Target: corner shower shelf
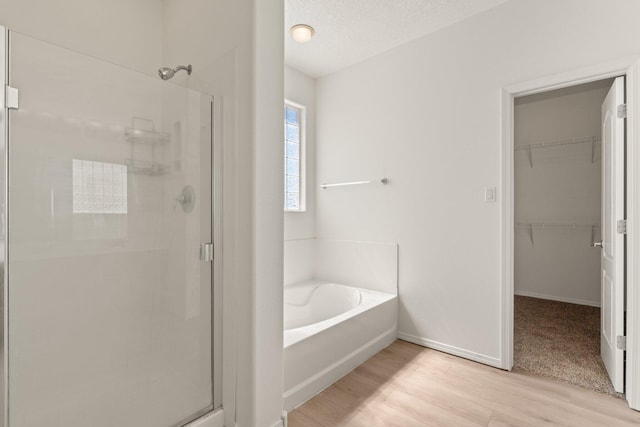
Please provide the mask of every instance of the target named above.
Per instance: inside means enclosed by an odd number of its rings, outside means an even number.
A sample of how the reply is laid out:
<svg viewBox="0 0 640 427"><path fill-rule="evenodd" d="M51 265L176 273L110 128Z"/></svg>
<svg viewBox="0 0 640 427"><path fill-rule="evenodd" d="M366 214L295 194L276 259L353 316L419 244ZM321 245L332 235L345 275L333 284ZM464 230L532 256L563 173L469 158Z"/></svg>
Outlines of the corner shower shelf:
<svg viewBox="0 0 640 427"><path fill-rule="evenodd" d="M155 176L167 174L169 171L169 167L155 162L135 161L129 159L124 161L127 166L127 169L129 173L142 175Z"/></svg>
<svg viewBox="0 0 640 427"><path fill-rule="evenodd" d="M133 143L148 145L162 145L170 143L170 135L169 133L146 130L131 128L125 128L125 136L127 141Z"/></svg>
<svg viewBox="0 0 640 427"><path fill-rule="evenodd" d="M592 163L595 163L596 151L596 147L601 138L597 136L590 136L592 137L575 138L571 139L546 142L541 142L524 145L515 146L515 151L526 151L528 158L530 167L533 168L533 161L532 150L546 148L579 144L584 144L591 143L591 159Z"/></svg>
<svg viewBox="0 0 640 427"><path fill-rule="evenodd" d="M534 244L534 229L559 229L582 230L591 230L591 243L595 242L595 237L596 229L600 229L600 225L596 224L586 224L564 223L532 223L516 223L516 227L525 228L527 229L530 241L533 246Z"/></svg>
<svg viewBox="0 0 640 427"><path fill-rule="evenodd" d="M159 132L155 130L155 122L150 119L139 117L133 117L131 123L131 127L125 129L125 138L131 145L131 158L125 161L128 167L128 173L153 176L163 175L170 172L169 166L156 162L156 147L169 144L171 140L171 134L164 132ZM135 151L135 145L140 145L150 147L150 155L144 156L145 159L136 158Z"/></svg>

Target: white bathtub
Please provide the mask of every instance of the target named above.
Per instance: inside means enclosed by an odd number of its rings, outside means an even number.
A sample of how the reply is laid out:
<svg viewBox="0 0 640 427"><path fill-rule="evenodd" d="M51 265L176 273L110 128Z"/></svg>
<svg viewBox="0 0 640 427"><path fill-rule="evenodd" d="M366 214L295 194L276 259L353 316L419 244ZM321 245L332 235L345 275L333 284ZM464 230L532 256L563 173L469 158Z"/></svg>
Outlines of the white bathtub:
<svg viewBox="0 0 640 427"><path fill-rule="evenodd" d="M397 332L397 299L396 295L332 283L315 281L284 287L284 402L285 410L291 410L319 392L356 367L377 352L395 340Z"/></svg>

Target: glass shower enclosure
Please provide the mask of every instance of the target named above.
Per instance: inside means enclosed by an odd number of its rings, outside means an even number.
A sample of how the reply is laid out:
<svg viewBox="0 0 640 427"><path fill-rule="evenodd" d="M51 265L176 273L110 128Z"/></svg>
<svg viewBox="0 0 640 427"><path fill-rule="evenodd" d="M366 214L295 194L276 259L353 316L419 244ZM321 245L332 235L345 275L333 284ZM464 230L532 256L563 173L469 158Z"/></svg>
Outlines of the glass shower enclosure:
<svg viewBox="0 0 640 427"><path fill-rule="evenodd" d="M7 61L0 74L7 87L3 112L0 168L2 213L3 319L4 427L110 427L114 426L165 427L182 426L219 406L219 396L214 396L212 301L212 270L207 243L212 241L212 98L189 89L1 28L0 60Z"/></svg>

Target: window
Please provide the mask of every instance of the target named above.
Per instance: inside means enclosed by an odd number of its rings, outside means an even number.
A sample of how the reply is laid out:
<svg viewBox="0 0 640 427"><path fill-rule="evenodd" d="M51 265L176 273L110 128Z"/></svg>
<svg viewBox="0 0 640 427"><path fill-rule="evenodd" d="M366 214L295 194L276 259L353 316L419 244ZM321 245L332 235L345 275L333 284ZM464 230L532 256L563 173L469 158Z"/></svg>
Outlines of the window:
<svg viewBox="0 0 640 427"><path fill-rule="evenodd" d="M284 189L285 203L284 207L285 211L304 211L304 161L303 157L304 145L304 107L287 102L285 105L285 118L284 163L285 174Z"/></svg>
<svg viewBox="0 0 640 427"><path fill-rule="evenodd" d="M127 214L127 167L124 165L85 160L73 159L72 164L73 200L73 214L87 213Z"/></svg>

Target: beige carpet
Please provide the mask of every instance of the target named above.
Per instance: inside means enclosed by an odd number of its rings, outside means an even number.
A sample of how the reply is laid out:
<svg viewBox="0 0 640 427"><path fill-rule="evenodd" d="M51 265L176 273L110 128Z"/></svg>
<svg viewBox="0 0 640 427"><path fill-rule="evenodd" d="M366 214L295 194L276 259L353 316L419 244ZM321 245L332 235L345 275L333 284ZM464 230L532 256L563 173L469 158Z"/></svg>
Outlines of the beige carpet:
<svg viewBox="0 0 640 427"><path fill-rule="evenodd" d="M529 372L618 397L623 397L613 389L600 356L600 308L519 296L516 295L514 309L515 320L514 331L515 337L514 360L514 369Z"/></svg>

